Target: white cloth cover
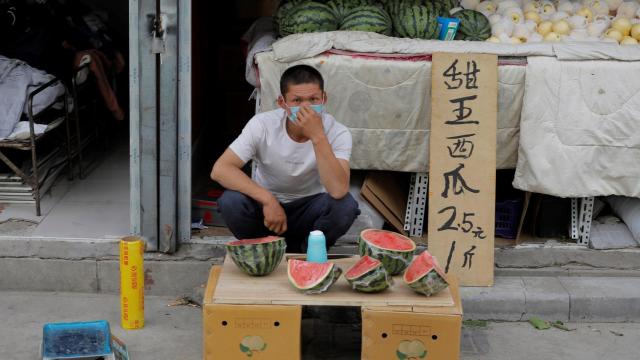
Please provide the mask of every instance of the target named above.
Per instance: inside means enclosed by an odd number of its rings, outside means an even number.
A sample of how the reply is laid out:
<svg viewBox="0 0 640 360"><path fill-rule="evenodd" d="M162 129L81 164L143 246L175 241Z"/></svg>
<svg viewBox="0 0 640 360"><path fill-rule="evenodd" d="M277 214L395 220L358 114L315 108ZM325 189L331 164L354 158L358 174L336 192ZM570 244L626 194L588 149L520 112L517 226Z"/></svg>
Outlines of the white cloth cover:
<svg viewBox="0 0 640 360"><path fill-rule="evenodd" d="M596 61L561 61L547 57L529 57L528 62L524 102L520 126L521 133L517 167L513 184L519 189L564 197L579 197L617 195L640 197L640 62Z"/></svg>
<svg viewBox="0 0 640 360"><path fill-rule="evenodd" d="M350 166L354 169L371 169L416 172L428 172L431 83L431 61L408 61L385 59L356 58L344 55L322 55L289 63L276 61L272 52L257 54L261 88L261 112L277 108L276 100L279 93L279 82L281 74L287 67L298 64L309 64L320 70L325 80L325 88L328 94L327 111L335 116L337 120L349 128L354 139ZM497 168L514 168L516 163L519 130L518 126L524 88L525 66L507 65L499 67L499 103Z"/></svg>

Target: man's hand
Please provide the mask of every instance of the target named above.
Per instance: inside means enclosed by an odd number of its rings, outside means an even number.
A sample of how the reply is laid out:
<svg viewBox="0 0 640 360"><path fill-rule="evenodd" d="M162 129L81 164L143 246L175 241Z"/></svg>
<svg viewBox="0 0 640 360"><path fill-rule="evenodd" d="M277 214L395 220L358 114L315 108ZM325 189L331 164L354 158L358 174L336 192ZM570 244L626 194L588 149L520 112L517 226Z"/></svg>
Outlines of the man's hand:
<svg viewBox="0 0 640 360"><path fill-rule="evenodd" d="M300 109L297 115L297 119L295 125L299 126L302 130L302 134L307 138L314 142L325 136L322 120L322 116L316 112L308 105L303 105Z"/></svg>
<svg viewBox="0 0 640 360"><path fill-rule="evenodd" d="M287 229L287 220L286 215L284 210L275 197L267 203L263 205L264 225L271 231L278 235L283 234Z"/></svg>

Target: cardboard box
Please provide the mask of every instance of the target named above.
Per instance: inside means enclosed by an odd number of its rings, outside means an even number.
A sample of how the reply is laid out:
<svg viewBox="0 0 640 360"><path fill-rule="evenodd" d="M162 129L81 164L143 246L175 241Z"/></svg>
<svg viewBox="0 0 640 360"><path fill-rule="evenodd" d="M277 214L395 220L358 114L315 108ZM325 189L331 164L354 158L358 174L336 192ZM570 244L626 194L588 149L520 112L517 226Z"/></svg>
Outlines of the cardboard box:
<svg viewBox="0 0 640 360"><path fill-rule="evenodd" d="M390 224L400 233L404 233L404 222L407 203L409 185L406 173L374 171L368 173L364 181L361 191L362 197L368 201L385 219Z"/></svg>
<svg viewBox="0 0 640 360"><path fill-rule="evenodd" d="M435 359L442 360L459 358L462 320L462 309L458 285L455 280L451 280L450 284L454 305L446 307L415 307L395 310L391 307L362 308L362 348L361 359L371 360L378 359L414 358Z"/></svg>
<svg viewBox="0 0 640 360"><path fill-rule="evenodd" d="M204 225L211 226L227 226L219 211L217 200L222 195L223 191L215 189L207 189L205 194L201 195L196 195L192 200L192 219L198 219L202 218Z"/></svg>
<svg viewBox="0 0 640 360"><path fill-rule="evenodd" d="M211 270L205 293L203 309L203 352L205 360L224 359L244 359L251 358L275 360L289 359L293 360L301 358L301 305L239 305L217 304L212 302L215 289L222 267L214 266Z"/></svg>

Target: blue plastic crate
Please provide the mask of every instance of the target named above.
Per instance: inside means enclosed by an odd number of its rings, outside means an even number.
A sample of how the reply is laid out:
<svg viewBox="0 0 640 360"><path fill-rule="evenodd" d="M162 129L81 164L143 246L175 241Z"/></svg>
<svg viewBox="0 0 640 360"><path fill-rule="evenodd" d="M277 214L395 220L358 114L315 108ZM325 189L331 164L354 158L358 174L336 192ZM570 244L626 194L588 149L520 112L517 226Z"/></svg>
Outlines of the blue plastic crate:
<svg viewBox="0 0 640 360"><path fill-rule="evenodd" d="M495 211L495 236L510 239L516 239L518 228L522 211L523 203L522 199L497 201Z"/></svg>
<svg viewBox="0 0 640 360"><path fill-rule="evenodd" d="M106 358L112 358L113 354L111 347L109 322L103 320L102 321L59 323L53 323L45 324L43 328L42 358L45 360L54 359L88 359L105 357Z"/></svg>

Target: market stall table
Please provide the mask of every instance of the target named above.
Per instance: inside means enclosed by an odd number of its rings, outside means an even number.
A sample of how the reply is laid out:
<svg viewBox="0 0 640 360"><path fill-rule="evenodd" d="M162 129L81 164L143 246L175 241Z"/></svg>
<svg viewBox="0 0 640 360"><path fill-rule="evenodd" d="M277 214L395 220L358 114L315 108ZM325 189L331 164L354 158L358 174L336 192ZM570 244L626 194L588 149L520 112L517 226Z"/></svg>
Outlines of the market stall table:
<svg viewBox="0 0 640 360"><path fill-rule="evenodd" d="M386 359L396 357L396 351L402 342L420 342L435 359L458 359L462 313L457 284L453 279L448 288L429 298L413 292L398 276L394 278L394 284L386 291L375 294L355 293L343 276L324 294L307 295L293 288L287 277L286 258L282 261L273 273L264 277L251 277L241 272L227 256L223 266L212 269L204 300L204 349L205 359L213 359L224 354L227 358L232 354L243 355L239 352L256 351L262 352L260 358L279 359L300 359L301 305L330 306L357 306L362 308L362 359ZM346 271L359 258L352 256L329 259Z"/></svg>

